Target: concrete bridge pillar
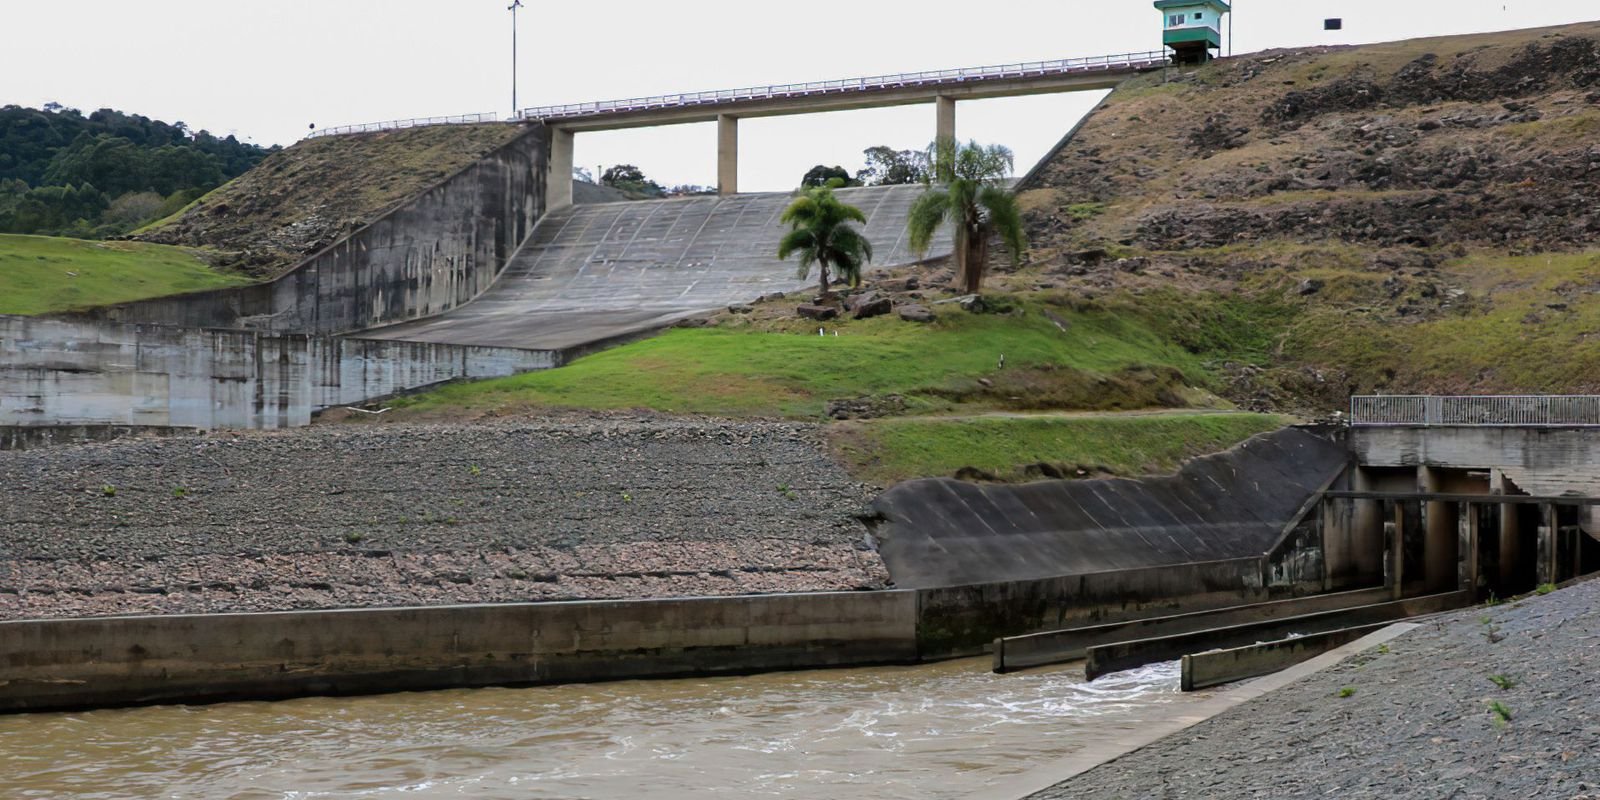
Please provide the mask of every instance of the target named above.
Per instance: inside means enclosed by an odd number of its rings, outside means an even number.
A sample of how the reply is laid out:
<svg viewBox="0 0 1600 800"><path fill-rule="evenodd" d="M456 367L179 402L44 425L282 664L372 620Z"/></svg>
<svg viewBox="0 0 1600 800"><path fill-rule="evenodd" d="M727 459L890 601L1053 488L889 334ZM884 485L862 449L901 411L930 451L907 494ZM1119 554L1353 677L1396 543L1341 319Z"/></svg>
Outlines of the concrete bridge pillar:
<svg viewBox="0 0 1600 800"><path fill-rule="evenodd" d="M545 212L572 205L573 201L573 191L572 182L574 155L574 135L572 131L559 128L550 128L550 146L549 169L546 187Z"/></svg>
<svg viewBox="0 0 1600 800"><path fill-rule="evenodd" d="M738 134L738 121L736 117L721 113L717 118L718 132L718 192L722 195L737 194Z"/></svg>
<svg viewBox="0 0 1600 800"><path fill-rule="evenodd" d="M1430 501L1424 504L1424 577L1428 592L1443 592L1457 590L1460 574L1460 537L1457 505L1449 502ZM1426 493L1442 493L1446 488L1438 469L1422 465L1419 469L1419 490Z"/></svg>
<svg viewBox="0 0 1600 800"><path fill-rule="evenodd" d="M952 97L940 95L935 98L936 110L936 141L954 141L956 134L955 110L956 100Z"/></svg>

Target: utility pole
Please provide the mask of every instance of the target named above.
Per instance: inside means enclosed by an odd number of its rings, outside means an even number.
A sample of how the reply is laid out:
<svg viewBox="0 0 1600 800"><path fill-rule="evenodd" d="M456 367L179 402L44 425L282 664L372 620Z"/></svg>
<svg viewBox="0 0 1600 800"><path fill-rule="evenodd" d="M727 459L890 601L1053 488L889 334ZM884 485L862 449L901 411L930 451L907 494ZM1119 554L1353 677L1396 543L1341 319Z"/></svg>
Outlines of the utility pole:
<svg viewBox="0 0 1600 800"><path fill-rule="evenodd" d="M511 11L513 20L512 55L512 112L513 118L519 111L517 92L517 10L523 6L522 0L514 0L507 10Z"/></svg>

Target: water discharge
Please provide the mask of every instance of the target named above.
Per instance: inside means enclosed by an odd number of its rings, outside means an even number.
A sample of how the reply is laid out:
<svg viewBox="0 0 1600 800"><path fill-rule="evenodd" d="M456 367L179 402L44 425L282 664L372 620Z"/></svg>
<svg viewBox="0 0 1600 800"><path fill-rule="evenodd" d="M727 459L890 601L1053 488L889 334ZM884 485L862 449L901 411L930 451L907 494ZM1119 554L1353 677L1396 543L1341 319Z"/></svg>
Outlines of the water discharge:
<svg viewBox="0 0 1600 800"><path fill-rule="evenodd" d="M0 717L0 794L7 798L234 798L238 800L353 798L819 798L949 798L967 796L998 779L1048 763L1095 739L1170 716L1195 696L1178 693L1176 664L1154 666L1085 683L1079 667L996 677L984 661L970 660L915 667L838 670L725 678L438 692Z"/></svg>

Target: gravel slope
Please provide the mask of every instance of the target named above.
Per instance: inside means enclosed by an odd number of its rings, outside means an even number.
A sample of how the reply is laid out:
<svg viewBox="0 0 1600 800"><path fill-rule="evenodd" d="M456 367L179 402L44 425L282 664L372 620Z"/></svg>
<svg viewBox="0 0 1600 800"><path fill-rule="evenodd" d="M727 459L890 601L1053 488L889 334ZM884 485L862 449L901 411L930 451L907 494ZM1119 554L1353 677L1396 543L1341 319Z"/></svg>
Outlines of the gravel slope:
<svg viewBox="0 0 1600 800"><path fill-rule="evenodd" d="M558 421L441 426L409 425L331 426L276 433L218 434L196 439L133 440L0 454L0 618L650 596L876 588L888 579L855 516L872 494L831 462L810 425L587 417Z"/></svg>
<svg viewBox="0 0 1600 800"><path fill-rule="evenodd" d="M1358 656L1034 796L1035 800L1075 798L1411 798L1600 800L1600 677L1594 662L1600 655L1600 581L1591 581L1546 596L1443 616L1381 648ZM1512 717L1501 723L1489 703L1498 701ZM1499 688L1489 676L1504 676L1515 683L1509 689Z"/></svg>

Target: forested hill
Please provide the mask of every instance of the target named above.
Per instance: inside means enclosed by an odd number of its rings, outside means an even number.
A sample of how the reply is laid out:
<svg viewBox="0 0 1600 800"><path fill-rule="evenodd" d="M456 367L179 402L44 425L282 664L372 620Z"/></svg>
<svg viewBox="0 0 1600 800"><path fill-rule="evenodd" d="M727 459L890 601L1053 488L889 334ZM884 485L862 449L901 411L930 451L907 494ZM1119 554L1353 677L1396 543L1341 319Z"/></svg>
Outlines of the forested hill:
<svg viewBox="0 0 1600 800"><path fill-rule="evenodd" d="M120 235L179 210L209 190L250 169L273 150L238 141L234 136L219 138L206 131L191 131L181 122L169 123L105 108L86 115L75 109L49 104L41 110L12 105L0 107L0 232L95 237Z"/></svg>

